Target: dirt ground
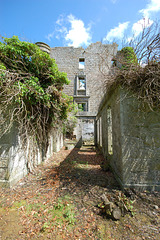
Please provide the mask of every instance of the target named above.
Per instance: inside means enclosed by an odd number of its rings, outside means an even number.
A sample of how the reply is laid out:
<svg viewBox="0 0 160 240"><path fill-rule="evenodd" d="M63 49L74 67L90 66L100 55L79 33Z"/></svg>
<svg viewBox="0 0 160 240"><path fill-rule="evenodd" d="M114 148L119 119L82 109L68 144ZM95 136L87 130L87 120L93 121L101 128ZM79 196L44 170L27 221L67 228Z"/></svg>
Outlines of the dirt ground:
<svg viewBox="0 0 160 240"><path fill-rule="evenodd" d="M0 188L0 240L7 240L36 239L66 239L74 240L85 239L106 240L110 239L117 240L123 240L160 239L160 193L156 192L146 192L129 191L125 192L127 199L132 206L132 210L128 212L117 221L106 215L99 207L99 203L101 203L101 197L104 192L111 202L116 195L120 196L123 194L114 178L112 171L104 172L100 166L103 160L103 156L95 150L94 146L84 146L80 149L76 148L72 150L68 150L62 149L60 152L56 153L44 163L37 167L34 172L29 174L17 184L14 188L10 189Z"/></svg>

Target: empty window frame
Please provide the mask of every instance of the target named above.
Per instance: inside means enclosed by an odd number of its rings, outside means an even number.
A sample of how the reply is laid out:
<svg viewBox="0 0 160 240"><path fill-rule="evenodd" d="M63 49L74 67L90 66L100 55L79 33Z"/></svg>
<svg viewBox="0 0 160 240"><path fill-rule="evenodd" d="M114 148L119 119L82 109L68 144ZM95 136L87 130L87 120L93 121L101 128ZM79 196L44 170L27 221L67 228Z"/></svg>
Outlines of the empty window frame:
<svg viewBox="0 0 160 240"><path fill-rule="evenodd" d="M82 111L87 111L87 103L85 102L81 103L78 103L78 109Z"/></svg>
<svg viewBox="0 0 160 240"><path fill-rule="evenodd" d="M110 106L107 110L107 118L108 132L108 152L111 156L113 153L113 145L112 130L112 112Z"/></svg>
<svg viewBox="0 0 160 240"><path fill-rule="evenodd" d="M78 89L81 90L86 90L86 81L85 77L79 77L78 80Z"/></svg>
<svg viewBox="0 0 160 240"><path fill-rule="evenodd" d="M84 69L85 67L85 59L83 58L79 58L79 69Z"/></svg>

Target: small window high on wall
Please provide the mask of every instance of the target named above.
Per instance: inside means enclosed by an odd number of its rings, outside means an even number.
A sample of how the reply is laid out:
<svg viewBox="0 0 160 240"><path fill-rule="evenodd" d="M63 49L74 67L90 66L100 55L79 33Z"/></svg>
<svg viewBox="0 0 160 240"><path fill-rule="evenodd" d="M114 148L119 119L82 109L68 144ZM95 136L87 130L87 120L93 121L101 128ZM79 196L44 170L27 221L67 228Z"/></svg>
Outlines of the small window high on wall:
<svg viewBox="0 0 160 240"><path fill-rule="evenodd" d="M83 58L79 58L79 69L84 69L85 65L85 59Z"/></svg>
<svg viewBox="0 0 160 240"><path fill-rule="evenodd" d="M107 118L108 132L108 152L111 156L113 153L113 145L112 130L112 112L110 106L107 110Z"/></svg>
<svg viewBox="0 0 160 240"><path fill-rule="evenodd" d="M82 111L87 111L87 103L78 103L78 109Z"/></svg>

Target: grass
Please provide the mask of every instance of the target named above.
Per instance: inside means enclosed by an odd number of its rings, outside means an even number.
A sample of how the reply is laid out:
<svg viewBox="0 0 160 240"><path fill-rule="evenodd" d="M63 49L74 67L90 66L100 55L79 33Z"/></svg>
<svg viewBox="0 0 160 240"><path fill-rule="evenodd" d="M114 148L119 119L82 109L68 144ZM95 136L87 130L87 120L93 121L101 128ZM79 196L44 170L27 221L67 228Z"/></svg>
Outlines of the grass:
<svg viewBox="0 0 160 240"><path fill-rule="evenodd" d="M38 202L37 198L36 198L30 202L23 200L19 201L15 201L12 206L12 209L18 209L22 210L25 215L29 217L35 225L41 223L40 233L46 232L50 229L55 226L64 227L65 225L67 229L71 229L71 228L74 224L76 220L75 217L75 207L72 201L71 200L70 196L66 195L62 198L62 197L57 199L55 203L53 205L53 202L46 204L43 200Z"/></svg>
<svg viewBox="0 0 160 240"><path fill-rule="evenodd" d="M57 202L49 212L50 213L52 214L52 218L55 219L55 224L65 224L63 223L70 224L74 224L75 222L75 212L73 203L70 202L70 200L63 198L59 198Z"/></svg>

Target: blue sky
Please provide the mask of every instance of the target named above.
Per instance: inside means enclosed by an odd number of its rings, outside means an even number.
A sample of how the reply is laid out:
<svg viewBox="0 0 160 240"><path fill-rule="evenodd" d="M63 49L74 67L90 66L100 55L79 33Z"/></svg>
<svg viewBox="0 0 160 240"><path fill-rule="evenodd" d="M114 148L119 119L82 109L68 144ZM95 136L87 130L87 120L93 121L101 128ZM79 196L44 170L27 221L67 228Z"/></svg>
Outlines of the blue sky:
<svg viewBox="0 0 160 240"><path fill-rule="evenodd" d="M102 41L103 43L116 42L121 42L124 38L130 38L134 34L136 37L142 30L143 26L147 27L152 25L155 21L160 19L160 0L0 0L0 35L6 37L11 37L16 34L22 40L34 43L38 41L43 41L52 47L65 46L72 46L77 47L81 46L86 47L93 42Z"/></svg>

